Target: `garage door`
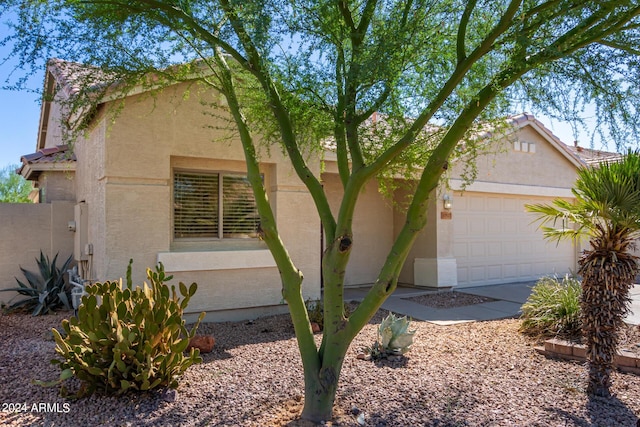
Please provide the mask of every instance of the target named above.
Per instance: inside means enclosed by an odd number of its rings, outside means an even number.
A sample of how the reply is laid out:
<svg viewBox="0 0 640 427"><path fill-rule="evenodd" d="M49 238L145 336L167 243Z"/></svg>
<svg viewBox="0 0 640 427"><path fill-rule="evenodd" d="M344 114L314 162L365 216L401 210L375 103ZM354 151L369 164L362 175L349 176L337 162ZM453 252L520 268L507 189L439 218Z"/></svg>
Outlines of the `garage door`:
<svg viewBox="0 0 640 427"><path fill-rule="evenodd" d="M525 211L524 205L528 203L550 203L553 198L516 196L497 194L465 192L463 195L455 197L453 210L454 250L457 264L458 286L487 285L529 280L536 280L542 276L552 274L562 275L575 268L575 249L570 241L560 243L544 240L542 233L532 221L536 218Z"/></svg>

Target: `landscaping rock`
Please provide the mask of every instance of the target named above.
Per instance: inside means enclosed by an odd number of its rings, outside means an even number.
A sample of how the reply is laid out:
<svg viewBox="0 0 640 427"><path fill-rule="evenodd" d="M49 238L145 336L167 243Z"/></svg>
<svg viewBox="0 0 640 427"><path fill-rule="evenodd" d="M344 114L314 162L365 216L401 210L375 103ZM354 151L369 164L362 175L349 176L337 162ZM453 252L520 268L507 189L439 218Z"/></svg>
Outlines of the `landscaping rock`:
<svg viewBox="0 0 640 427"><path fill-rule="evenodd" d="M200 353L209 353L212 351L215 344L215 340L213 336L209 335L195 335L190 341L186 349L188 352L192 348L196 348L200 350Z"/></svg>
<svg viewBox="0 0 640 427"><path fill-rule="evenodd" d="M614 371L612 389L616 399L589 398L584 392L587 372L584 363L543 357L531 348L536 342L517 333L521 322L515 319L442 326L424 322L412 322L417 337L406 362L367 363L356 359L357 354L376 340L380 321L389 313L381 309L354 340L344 360L335 407L335 417L327 426L360 427L357 418L363 412L366 426L386 427L455 426L479 427L492 426L635 426L640 414L640 376ZM139 426L150 427L210 425L248 427L311 426L298 420L304 403L303 368L290 317L286 315L258 318L250 326L243 322L201 323L198 334L215 336L216 346L203 362L189 367L180 382L178 395L132 391L125 396L105 396L101 392L85 399L66 400L59 396L59 388L38 386L32 380L54 381L60 377L60 368L49 361L57 356L54 342L43 339L43 333L59 325L65 313L43 316L6 315L0 312L0 403L6 403L5 412L0 411L0 425L10 427L35 426ZM81 384L75 378L65 385L73 393ZM11 403L27 403L28 409L19 411L7 405ZM625 339L621 346L633 348L640 341ZM31 411L32 405L48 405L50 411ZM319 347L322 337L318 335L314 337ZM266 329L274 332L259 333Z"/></svg>

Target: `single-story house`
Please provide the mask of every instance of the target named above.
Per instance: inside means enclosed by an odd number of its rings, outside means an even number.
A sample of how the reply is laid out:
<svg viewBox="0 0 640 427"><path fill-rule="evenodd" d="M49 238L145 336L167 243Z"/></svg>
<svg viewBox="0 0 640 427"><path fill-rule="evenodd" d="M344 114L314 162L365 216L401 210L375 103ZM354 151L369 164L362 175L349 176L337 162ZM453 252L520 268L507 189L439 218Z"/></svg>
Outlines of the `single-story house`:
<svg viewBox="0 0 640 427"><path fill-rule="evenodd" d="M245 167L241 144L222 119L203 114L200 96L222 104L222 97L210 92L184 97L182 84L169 87L155 97L136 94L126 97L114 122L105 104L88 114L89 128L70 150L63 138L65 118L63 101L77 92L65 61L50 61L46 74L36 152L22 157L21 175L36 182L40 203L72 199L76 210L68 225L74 240L74 255L86 279L101 281L123 277L130 258L134 259L134 280L143 281L145 268L162 262L175 281L198 282L198 291L189 308L190 312L208 311L211 319L239 319L284 310L278 269L265 244L257 238L252 194L243 177ZM558 197L570 198L577 167L585 165L576 149L566 146L532 115L524 114L510 118L512 130L495 153L477 159L477 179L462 192L456 166L451 168L449 186L440 189L428 211L428 223L415 244L400 275L400 282L409 286L437 288L480 286L533 280L548 274L563 274L576 268L577 248L570 243L546 242L523 206L527 203L548 202ZM320 223L309 194L279 149L262 154L261 166L281 235L296 265L303 271L305 298L317 298L321 291L321 258L323 243ZM361 195L354 220L354 248L344 285L348 286L372 284L403 221L403 213L377 190L377 182L370 182ZM333 152L326 152L323 161L310 162L314 172L320 176L332 207L337 209L342 190ZM393 197L401 200L405 190L398 189Z"/></svg>

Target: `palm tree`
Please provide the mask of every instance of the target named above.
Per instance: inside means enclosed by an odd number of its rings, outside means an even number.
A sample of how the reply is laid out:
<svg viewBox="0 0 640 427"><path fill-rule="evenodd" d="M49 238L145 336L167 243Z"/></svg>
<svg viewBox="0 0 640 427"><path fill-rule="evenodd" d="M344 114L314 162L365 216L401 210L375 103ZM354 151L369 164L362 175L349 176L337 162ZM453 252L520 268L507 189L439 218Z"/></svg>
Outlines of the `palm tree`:
<svg viewBox="0 0 640 427"><path fill-rule="evenodd" d="M629 308L629 293L638 272L637 257L631 253L640 234L640 153L630 151L618 162L604 163L597 167L580 168L573 192L575 199L574 203L557 198L552 205L538 204L526 206L527 210L537 214L546 238L557 240L587 236L591 247L584 250L579 260L579 273L582 277L581 315L583 336L585 340L589 372L587 393L598 396L610 396L611 374L618 341L617 333Z"/></svg>

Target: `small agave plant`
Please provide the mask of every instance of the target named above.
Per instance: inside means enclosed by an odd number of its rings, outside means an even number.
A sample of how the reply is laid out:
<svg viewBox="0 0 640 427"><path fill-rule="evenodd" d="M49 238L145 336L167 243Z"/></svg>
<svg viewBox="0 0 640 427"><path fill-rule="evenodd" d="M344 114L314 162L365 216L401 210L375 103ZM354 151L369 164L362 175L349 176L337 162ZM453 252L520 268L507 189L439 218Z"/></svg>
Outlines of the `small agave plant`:
<svg viewBox="0 0 640 427"><path fill-rule="evenodd" d="M409 331L409 325L410 321L406 317L396 317L392 312L387 317L383 319L378 329L378 338L372 347L364 349L372 359L381 359L390 356L397 356L405 354L410 350L413 343L413 337L416 331L415 330Z"/></svg>

